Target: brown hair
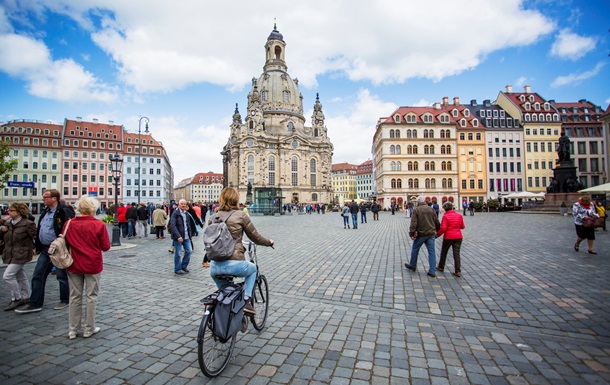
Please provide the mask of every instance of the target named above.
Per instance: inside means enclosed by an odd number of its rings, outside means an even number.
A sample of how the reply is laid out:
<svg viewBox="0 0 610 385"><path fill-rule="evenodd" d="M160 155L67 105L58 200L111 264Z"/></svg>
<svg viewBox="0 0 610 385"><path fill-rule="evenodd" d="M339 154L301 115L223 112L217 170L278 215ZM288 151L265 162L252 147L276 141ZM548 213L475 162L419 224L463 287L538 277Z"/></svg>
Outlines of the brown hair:
<svg viewBox="0 0 610 385"><path fill-rule="evenodd" d="M445 211L449 211L454 209L454 207L452 203L451 202L447 202L443 204L443 208Z"/></svg>
<svg viewBox="0 0 610 385"><path fill-rule="evenodd" d="M585 205L589 205L591 202L591 196L587 194L585 194L581 196L580 201Z"/></svg>
<svg viewBox="0 0 610 385"><path fill-rule="evenodd" d="M54 189L49 189L45 190L45 192L49 192L51 198L56 198L58 203L59 203L61 196L60 192L58 190Z"/></svg>
<svg viewBox="0 0 610 385"><path fill-rule="evenodd" d="M229 187L225 187L222 191L219 198L220 210L223 211L229 211L234 209L238 209L238 204L239 196L237 192L234 188Z"/></svg>
<svg viewBox="0 0 610 385"><path fill-rule="evenodd" d="M27 205L23 203L18 202L14 202L10 204L9 209L11 209L15 210L19 213L21 217L26 218L28 218L29 214L29 209Z"/></svg>

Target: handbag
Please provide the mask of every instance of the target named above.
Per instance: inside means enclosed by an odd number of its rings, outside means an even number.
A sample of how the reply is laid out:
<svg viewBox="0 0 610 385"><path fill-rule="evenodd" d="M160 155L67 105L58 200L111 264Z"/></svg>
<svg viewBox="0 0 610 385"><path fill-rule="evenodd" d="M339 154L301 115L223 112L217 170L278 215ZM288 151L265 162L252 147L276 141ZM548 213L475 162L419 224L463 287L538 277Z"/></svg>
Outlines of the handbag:
<svg viewBox="0 0 610 385"><path fill-rule="evenodd" d="M69 268L73 263L73 259L69 247L65 238L67 232L71 221L71 218L66 224L66 226L62 234L59 235L50 245L48 250L49 256L53 265L59 269L64 269Z"/></svg>
<svg viewBox="0 0 610 385"><path fill-rule="evenodd" d="M588 228L594 228L603 227L604 223L604 219L598 216L587 216L583 218L582 223L583 227Z"/></svg>
<svg viewBox="0 0 610 385"><path fill-rule="evenodd" d="M156 226L152 225L151 224L150 230L150 234L155 234L157 233L157 229Z"/></svg>

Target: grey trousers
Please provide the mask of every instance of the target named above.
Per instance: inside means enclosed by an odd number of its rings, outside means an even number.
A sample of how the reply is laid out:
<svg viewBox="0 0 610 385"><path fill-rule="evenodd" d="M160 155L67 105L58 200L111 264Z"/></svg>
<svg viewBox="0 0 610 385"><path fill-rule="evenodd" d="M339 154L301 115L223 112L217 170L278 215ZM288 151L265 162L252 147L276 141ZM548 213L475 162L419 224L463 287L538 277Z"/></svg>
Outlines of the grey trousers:
<svg viewBox="0 0 610 385"><path fill-rule="evenodd" d="M30 297L30 285L26 274L24 270L25 264L16 264L12 263L7 266L3 275L3 278L7 285L10 291L12 300L29 299Z"/></svg>
<svg viewBox="0 0 610 385"><path fill-rule="evenodd" d="M73 331L78 332L81 328L83 293L85 291L86 299L86 303L85 320L83 332L93 332L95 325L95 316L98 292L99 292L100 274L79 274L68 272L68 276L70 291L69 314L69 332Z"/></svg>

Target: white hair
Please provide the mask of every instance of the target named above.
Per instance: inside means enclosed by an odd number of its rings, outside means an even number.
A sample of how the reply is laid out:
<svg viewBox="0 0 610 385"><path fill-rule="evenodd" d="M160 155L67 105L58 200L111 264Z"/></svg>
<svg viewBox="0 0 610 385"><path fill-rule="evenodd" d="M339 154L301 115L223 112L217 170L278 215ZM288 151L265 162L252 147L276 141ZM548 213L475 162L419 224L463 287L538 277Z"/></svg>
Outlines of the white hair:
<svg viewBox="0 0 610 385"><path fill-rule="evenodd" d="M425 204L425 197L421 196L419 196L418 195L417 200L418 205L422 205Z"/></svg>
<svg viewBox="0 0 610 385"><path fill-rule="evenodd" d="M97 199L87 195L83 195L76 203L76 207L78 211L82 214L87 215L94 215L99 207L100 207L100 203Z"/></svg>

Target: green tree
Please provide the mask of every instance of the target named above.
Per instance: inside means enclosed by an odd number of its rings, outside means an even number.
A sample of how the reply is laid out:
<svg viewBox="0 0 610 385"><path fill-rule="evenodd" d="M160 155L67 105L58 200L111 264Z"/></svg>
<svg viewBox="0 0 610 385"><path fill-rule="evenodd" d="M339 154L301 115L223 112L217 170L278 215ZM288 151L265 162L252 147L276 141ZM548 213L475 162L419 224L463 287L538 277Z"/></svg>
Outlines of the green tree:
<svg viewBox="0 0 610 385"><path fill-rule="evenodd" d="M11 141L0 141L0 189L6 188L5 184L7 181L10 173L13 172L15 166L17 165L18 161L17 159L12 159L10 153L11 147L10 149Z"/></svg>

